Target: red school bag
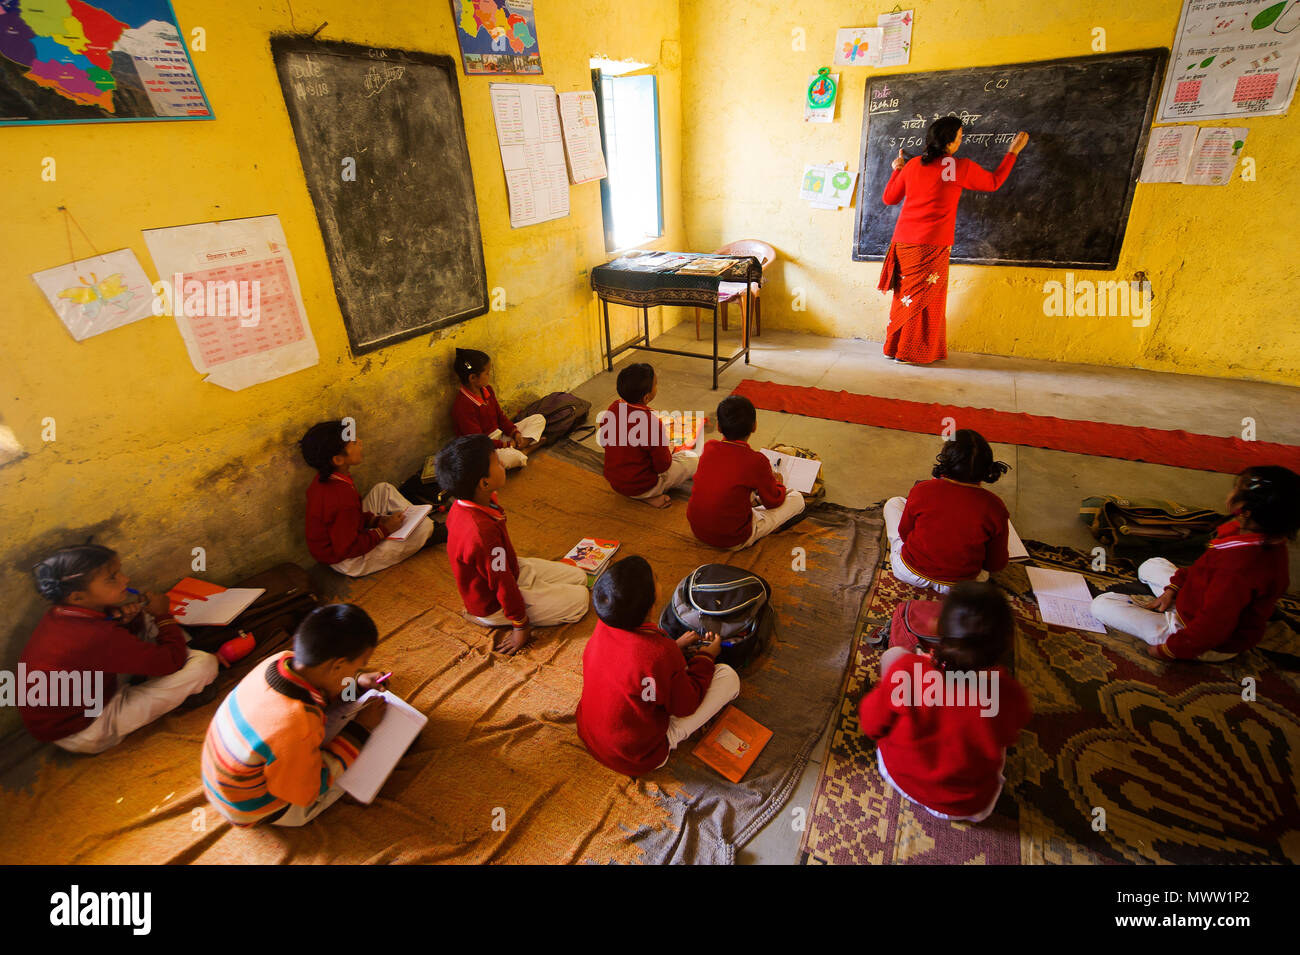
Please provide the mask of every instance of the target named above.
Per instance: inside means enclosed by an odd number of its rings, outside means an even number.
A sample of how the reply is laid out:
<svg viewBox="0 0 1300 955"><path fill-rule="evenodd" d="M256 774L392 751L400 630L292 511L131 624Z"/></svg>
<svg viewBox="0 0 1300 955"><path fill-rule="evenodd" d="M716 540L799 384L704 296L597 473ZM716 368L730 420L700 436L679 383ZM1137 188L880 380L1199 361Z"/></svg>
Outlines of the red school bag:
<svg viewBox="0 0 1300 955"><path fill-rule="evenodd" d="M918 645L930 650L937 646L940 640L938 625L943 601L927 600L904 600L896 606L889 625L888 647L901 647L912 652Z"/></svg>

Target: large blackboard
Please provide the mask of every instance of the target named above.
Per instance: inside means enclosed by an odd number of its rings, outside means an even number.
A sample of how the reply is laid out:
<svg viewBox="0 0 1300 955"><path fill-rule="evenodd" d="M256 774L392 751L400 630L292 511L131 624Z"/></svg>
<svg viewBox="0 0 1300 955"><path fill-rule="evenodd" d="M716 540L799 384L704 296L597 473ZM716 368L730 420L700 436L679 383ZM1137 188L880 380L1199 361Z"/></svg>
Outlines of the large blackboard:
<svg viewBox="0 0 1300 955"><path fill-rule="evenodd" d="M910 156L923 153L926 133L934 120L950 114L963 118L964 140L958 152L991 171L1000 163L1014 132L1024 129L1031 138L1007 181L996 193L963 192L950 261L961 264L1048 266L1114 270L1117 266L1135 185L1141 169L1168 50L1147 50L1002 66L868 78L860 156L860 180L853 254L855 261L884 259L901 206L886 206L880 199L900 147Z"/></svg>
<svg viewBox="0 0 1300 955"><path fill-rule="evenodd" d="M271 48L307 181L325 243L339 303L353 352L360 354L488 311L488 299L483 250L472 174L462 114L455 62L450 57L295 37L273 37Z"/></svg>

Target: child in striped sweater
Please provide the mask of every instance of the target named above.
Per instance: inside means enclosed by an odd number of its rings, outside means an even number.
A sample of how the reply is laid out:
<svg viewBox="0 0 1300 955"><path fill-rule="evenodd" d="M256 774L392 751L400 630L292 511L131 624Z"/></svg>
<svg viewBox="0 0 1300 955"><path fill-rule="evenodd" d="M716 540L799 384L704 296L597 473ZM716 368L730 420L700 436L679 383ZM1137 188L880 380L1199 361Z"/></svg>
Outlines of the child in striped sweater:
<svg viewBox="0 0 1300 955"><path fill-rule="evenodd" d="M337 780L356 759L383 715L383 699L370 699L332 739L326 736L327 706L343 697L344 687L353 687L357 697L378 686L383 675L377 672L361 673L379 640L375 624L361 607L338 604L319 607L307 616L294 635L293 649L270 658L253 669L223 701L208 729L202 755L202 781L209 800L221 815L240 828L268 822L280 826L301 826L315 818L343 794Z"/></svg>

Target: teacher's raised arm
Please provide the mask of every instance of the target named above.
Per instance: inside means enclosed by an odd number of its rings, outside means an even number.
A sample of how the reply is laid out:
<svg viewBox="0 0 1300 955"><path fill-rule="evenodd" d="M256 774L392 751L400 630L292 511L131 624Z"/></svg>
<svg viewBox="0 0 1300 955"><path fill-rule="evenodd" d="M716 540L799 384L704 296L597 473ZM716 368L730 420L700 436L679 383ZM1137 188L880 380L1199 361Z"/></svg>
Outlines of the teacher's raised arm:
<svg viewBox="0 0 1300 955"><path fill-rule="evenodd" d="M968 158L955 158L964 136L962 121L954 115L935 120L928 131L923 155L909 159L901 149L891 165L893 172L882 194L882 201L889 206L904 202L882 270L879 289L894 293L884 347L884 356L903 363L927 364L946 358L946 299L950 250L954 240L957 209L963 190L995 191L1004 183L1030 138L1024 130L1015 134L999 166L990 172Z"/></svg>

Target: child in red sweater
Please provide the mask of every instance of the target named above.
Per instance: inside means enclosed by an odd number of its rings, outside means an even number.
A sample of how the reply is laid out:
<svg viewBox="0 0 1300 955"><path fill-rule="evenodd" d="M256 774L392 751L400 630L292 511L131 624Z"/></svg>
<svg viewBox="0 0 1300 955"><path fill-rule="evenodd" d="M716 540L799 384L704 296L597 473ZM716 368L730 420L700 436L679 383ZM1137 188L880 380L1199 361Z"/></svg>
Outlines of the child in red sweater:
<svg viewBox="0 0 1300 955"><path fill-rule="evenodd" d="M546 424L545 416L538 414L529 416L516 424L504 414L490 385L491 363L487 353L470 349L455 349L454 368L461 385L453 404L452 414L456 435L486 434L491 438L504 467L510 469L526 466L530 453L539 447Z"/></svg>
<svg viewBox="0 0 1300 955"><path fill-rule="evenodd" d="M604 449L604 476L616 492L659 508L667 508L672 501L665 492L692 480L700 458L692 451L671 452L667 430L648 404L657 396L657 375L649 363L633 363L622 369L616 382L619 396L598 419L598 442Z"/></svg>
<svg viewBox="0 0 1300 955"><path fill-rule="evenodd" d="M219 668L215 655L187 648L186 636L171 616L167 595L143 593L134 600L117 554L109 548L88 544L60 550L34 567L37 591L54 605L41 619L20 658L20 670L25 673L25 701L19 703L20 716L34 738L73 752L98 753L115 746L128 734L158 718L213 682ZM119 674L151 677L142 683L119 686Z"/></svg>
<svg viewBox="0 0 1300 955"><path fill-rule="evenodd" d="M1093 599L1092 614L1112 628L1141 638L1156 659L1194 659L1219 663L1257 645L1278 600L1289 586L1289 563L1286 541L1300 532L1300 476L1284 467L1263 466L1246 469L1237 477L1226 503L1235 520L1222 525L1205 553L1191 567L1180 569L1164 558L1152 558L1140 565L1138 577L1158 599L1138 602L1128 594L1106 592Z"/></svg>
<svg viewBox="0 0 1300 955"><path fill-rule="evenodd" d="M738 550L777 530L804 511L804 500L799 492L786 489L766 457L748 446L747 439L756 431L756 411L749 399L734 394L720 401L717 410L718 426L725 440L707 442L699 460L686 516L696 537L705 543L718 548Z"/></svg>
<svg viewBox="0 0 1300 955"><path fill-rule="evenodd" d="M445 540L445 529L428 518L421 520L404 540L391 540L388 536L403 526L405 511L412 506L391 483L377 483L362 500L349 471L362 460L362 442L343 421L327 421L313 426L299 442L304 460L319 473L307 488L306 539L311 557L350 577L364 576L391 567L422 548Z"/></svg>
<svg viewBox="0 0 1300 955"><path fill-rule="evenodd" d="M906 583L945 594L959 580L986 580L989 574L1002 569L1008 562L1009 514L1000 497L981 487L981 482L994 483L1010 468L1004 462L994 461L989 443L976 431L961 428L944 445L936 460L931 480L917 483L907 498L893 497L884 504L883 515L890 547L891 569L896 577Z"/></svg>
<svg viewBox="0 0 1300 955"><path fill-rule="evenodd" d="M554 561L517 557L507 530L505 511L497 500L496 491L505 485L505 469L486 435L470 435L455 439L437 455L436 470L441 487L456 498L447 515L449 561L469 620L489 628L510 627L511 631L496 644L496 649L511 656L531 639L531 626L552 626L581 620L590 605L586 574L576 566Z"/></svg>
<svg viewBox="0 0 1300 955"><path fill-rule="evenodd" d="M576 714L577 732L591 754L606 767L636 777L666 765L671 752L739 694L739 677L729 665L714 663L722 645L718 634L701 635L690 630L675 641L649 620L659 594L649 562L636 555L614 562L595 583L592 599L600 620L583 653L583 690ZM688 659L683 652L695 644L699 649Z"/></svg>
<svg viewBox="0 0 1300 955"><path fill-rule="evenodd" d="M1025 689L997 662L1007 652L1015 629L1010 607L991 584L966 582L955 585L946 597L939 621L940 642L930 654L892 647L881 656L881 682L862 698L858 712L862 733L877 741L877 765L885 781L907 798L940 818L980 823L992 813L1002 791L1005 751L1029 720L1031 712Z"/></svg>

